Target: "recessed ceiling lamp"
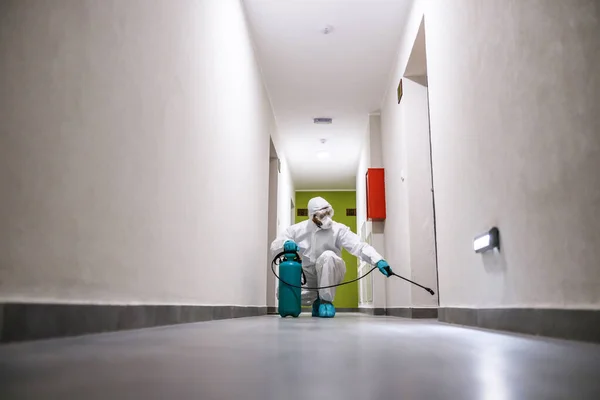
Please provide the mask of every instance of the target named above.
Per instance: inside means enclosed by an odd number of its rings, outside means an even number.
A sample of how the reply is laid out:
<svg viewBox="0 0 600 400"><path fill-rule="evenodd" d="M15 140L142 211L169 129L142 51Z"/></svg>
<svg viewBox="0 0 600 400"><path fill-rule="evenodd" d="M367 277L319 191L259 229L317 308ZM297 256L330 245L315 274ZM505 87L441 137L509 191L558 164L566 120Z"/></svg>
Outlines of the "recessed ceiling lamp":
<svg viewBox="0 0 600 400"><path fill-rule="evenodd" d="M317 154L318 159L323 160L329 158L329 152L323 149L322 149L318 151ZM323 138L319 140L322 145L326 145L325 144L327 140L325 138Z"/></svg>
<svg viewBox="0 0 600 400"><path fill-rule="evenodd" d="M317 155L318 159L323 160L328 159L330 155L329 154L327 151L323 150L319 151L318 150Z"/></svg>

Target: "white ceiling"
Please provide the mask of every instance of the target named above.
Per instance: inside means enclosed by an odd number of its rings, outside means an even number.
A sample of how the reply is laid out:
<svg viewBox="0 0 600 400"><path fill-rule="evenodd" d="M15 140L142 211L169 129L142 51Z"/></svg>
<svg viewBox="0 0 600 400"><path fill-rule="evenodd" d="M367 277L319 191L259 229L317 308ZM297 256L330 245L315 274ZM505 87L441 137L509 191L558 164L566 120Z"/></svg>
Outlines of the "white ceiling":
<svg viewBox="0 0 600 400"><path fill-rule="evenodd" d="M355 176L363 138L367 128L369 113L378 111L397 53L397 49L412 0L244 0L260 63L274 110L281 139L283 152L290 165L296 189L355 189ZM313 117L333 117L332 125L314 125ZM317 152L324 147L330 155L328 159L318 159ZM321 32L328 25L333 27L333 31L326 35ZM322 138L328 139L324 146L319 142Z"/></svg>

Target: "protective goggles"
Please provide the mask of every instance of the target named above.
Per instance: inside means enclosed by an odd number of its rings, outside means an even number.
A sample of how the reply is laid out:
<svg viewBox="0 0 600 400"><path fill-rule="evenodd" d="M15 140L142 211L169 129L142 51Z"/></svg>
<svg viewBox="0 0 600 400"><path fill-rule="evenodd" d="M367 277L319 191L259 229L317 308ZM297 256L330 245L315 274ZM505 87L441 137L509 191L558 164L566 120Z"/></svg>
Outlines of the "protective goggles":
<svg viewBox="0 0 600 400"><path fill-rule="evenodd" d="M314 217L318 219L318 220L322 220L326 218L327 217L333 217L334 213L333 208L329 206L315 212Z"/></svg>

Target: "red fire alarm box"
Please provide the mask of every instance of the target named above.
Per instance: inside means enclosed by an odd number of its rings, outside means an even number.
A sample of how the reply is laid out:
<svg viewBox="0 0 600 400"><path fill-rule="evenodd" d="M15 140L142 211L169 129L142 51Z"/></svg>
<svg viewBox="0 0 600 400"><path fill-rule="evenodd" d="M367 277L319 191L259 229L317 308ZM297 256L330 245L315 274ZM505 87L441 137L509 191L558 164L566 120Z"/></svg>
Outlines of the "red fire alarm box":
<svg viewBox="0 0 600 400"><path fill-rule="evenodd" d="M366 197L367 219L371 221L380 221L385 220L386 216L385 184L384 168L368 168L366 175Z"/></svg>

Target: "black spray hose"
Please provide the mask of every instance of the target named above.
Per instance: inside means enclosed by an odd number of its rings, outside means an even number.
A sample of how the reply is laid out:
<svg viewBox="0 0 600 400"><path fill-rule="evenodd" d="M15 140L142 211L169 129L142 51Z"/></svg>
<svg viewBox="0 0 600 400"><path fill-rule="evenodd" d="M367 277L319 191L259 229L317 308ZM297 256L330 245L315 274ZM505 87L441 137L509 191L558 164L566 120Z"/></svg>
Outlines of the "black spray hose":
<svg viewBox="0 0 600 400"><path fill-rule="evenodd" d="M337 287L353 283L358 281L364 278L374 271L379 267L374 267L365 274L355 279L338 284L326 286L316 287L304 287L290 284L286 282L279 277L275 271L275 265L278 265L281 261L281 257L286 254L292 254L289 252L281 252L275 256L271 264L271 268L273 273L278 280L287 285L294 288L298 288L308 290L317 290ZM393 272L390 267L385 267L387 273L388 271L389 276L395 276L417 286L422 288L428 292L432 295L436 294L432 289L421 285L413 281L399 275ZM297 252L294 252L297 261L301 263L301 258ZM302 270L303 277L305 282L304 272Z"/></svg>

